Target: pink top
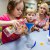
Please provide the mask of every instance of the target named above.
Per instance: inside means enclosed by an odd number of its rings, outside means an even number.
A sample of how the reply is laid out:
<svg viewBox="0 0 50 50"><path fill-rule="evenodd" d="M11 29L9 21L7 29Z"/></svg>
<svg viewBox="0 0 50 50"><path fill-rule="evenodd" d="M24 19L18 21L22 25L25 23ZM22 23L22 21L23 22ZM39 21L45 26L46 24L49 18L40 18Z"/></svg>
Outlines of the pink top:
<svg viewBox="0 0 50 50"><path fill-rule="evenodd" d="M2 26L2 43L6 43L12 41L14 41L9 37L7 37L3 31L3 29L4 29L9 26ZM1 16L0 15L0 20L9 21L10 21L9 14L5 14ZM20 38L20 35L14 35L16 34L12 35L16 37L15 38L14 40L15 40Z"/></svg>
<svg viewBox="0 0 50 50"><path fill-rule="evenodd" d="M49 22L49 16L46 15L46 18L42 20L38 20L38 15L36 20L39 22L38 25L40 27L44 26L46 23L47 22Z"/></svg>

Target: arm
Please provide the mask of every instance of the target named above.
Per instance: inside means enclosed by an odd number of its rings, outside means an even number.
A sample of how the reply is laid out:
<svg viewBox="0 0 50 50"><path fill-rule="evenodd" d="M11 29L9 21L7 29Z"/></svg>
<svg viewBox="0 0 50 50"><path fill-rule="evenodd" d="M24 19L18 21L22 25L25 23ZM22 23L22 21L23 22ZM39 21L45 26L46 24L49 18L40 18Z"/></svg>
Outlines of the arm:
<svg viewBox="0 0 50 50"><path fill-rule="evenodd" d="M11 25L12 25L13 22L11 21L4 21L0 20L0 26Z"/></svg>
<svg viewBox="0 0 50 50"><path fill-rule="evenodd" d="M17 24L19 26L20 25L18 21L17 20L5 21L0 20L0 26L12 25L15 27L17 27Z"/></svg>

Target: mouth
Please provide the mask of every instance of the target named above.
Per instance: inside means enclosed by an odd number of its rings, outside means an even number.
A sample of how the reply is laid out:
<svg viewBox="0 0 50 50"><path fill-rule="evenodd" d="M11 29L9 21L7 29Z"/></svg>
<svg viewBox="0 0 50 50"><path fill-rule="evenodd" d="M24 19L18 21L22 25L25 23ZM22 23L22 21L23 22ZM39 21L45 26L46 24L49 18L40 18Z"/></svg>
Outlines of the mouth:
<svg viewBox="0 0 50 50"><path fill-rule="evenodd" d="M34 20L30 19L28 20L32 21Z"/></svg>
<svg viewBox="0 0 50 50"><path fill-rule="evenodd" d="M19 17L21 14L16 15Z"/></svg>
<svg viewBox="0 0 50 50"><path fill-rule="evenodd" d="M31 17L30 20L32 20Z"/></svg>

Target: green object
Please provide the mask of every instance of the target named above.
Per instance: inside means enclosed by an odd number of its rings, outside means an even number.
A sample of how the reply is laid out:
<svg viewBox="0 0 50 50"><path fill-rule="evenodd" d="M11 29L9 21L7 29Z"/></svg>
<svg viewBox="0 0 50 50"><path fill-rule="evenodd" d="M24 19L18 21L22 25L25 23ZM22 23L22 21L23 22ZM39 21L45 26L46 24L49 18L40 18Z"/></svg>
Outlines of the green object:
<svg viewBox="0 0 50 50"><path fill-rule="evenodd" d="M2 27L0 27L0 31L2 31Z"/></svg>
<svg viewBox="0 0 50 50"><path fill-rule="evenodd" d="M0 45L2 45L2 42L0 38Z"/></svg>

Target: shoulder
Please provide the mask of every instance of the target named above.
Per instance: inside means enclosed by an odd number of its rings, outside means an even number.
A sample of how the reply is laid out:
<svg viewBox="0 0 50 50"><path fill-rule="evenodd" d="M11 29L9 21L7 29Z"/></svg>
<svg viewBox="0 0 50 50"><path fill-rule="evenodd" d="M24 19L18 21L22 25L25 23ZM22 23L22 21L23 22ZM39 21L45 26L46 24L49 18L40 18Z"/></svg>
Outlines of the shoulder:
<svg viewBox="0 0 50 50"><path fill-rule="evenodd" d="M6 12L6 14L4 14L0 16L0 20L9 20L9 16Z"/></svg>

